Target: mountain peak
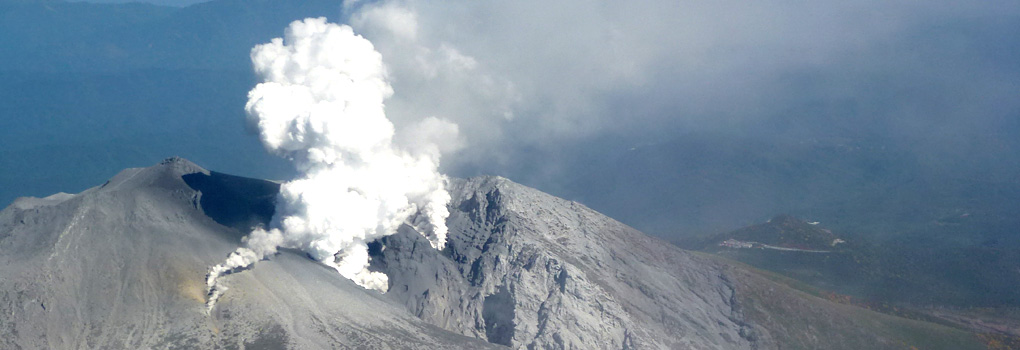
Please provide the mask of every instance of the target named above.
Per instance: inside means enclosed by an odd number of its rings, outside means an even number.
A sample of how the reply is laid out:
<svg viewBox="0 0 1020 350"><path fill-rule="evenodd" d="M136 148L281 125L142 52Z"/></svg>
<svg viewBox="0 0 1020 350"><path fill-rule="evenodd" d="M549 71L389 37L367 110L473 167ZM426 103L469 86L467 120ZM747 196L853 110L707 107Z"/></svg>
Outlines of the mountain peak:
<svg viewBox="0 0 1020 350"><path fill-rule="evenodd" d="M898 348L908 331L952 348L969 348L944 328L911 325L860 310L847 314L824 300L805 295L752 272L678 249L579 204L494 176L450 180L449 234L446 249L437 251L409 225L373 244L371 268L388 274L391 288L384 294L362 288L301 253L287 248L246 270L219 277L232 290L219 300L214 313L206 313L206 272L233 251L251 224L264 224L272 214L272 202L279 184L210 172L182 158L173 157L151 167L124 170L106 184L73 196L59 195L30 211L12 207L0 212L0 304L0 348L113 348L341 348L482 349L486 348L745 349L804 348ZM769 228L788 221L799 227L817 227L782 218ZM825 323L837 326L813 329L806 325Z"/></svg>
<svg viewBox="0 0 1020 350"><path fill-rule="evenodd" d="M129 168L121 171L97 189L93 188L88 190L110 191L128 189L155 187L175 189L187 189L188 187L181 178L186 175L199 173L209 175L209 171L183 158L177 157L170 157L152 166L144 168Z"/></svg>
<svg viewBox="0 0 1020 350"><path fill-rule="evenodd" d="M0 211L0 314L0 349L31 348L71 349L84 347L110 349L253 348L266 349L301 348L487 349L498 346L448 332L421 321L377 292L366 290L297 251L283 250L248 270L220 277L233 290L220 300L214 313L206 314L206 274L209 268L221 262L240 244L239 232L213 220L240 225L251 217L260 218L262 205L249 205L241 198L276 188L274 183L209 172L182 158L174 157L149 167L123 170L106 183L73 196L70 200L58 195L47 205L26 210L15 207ZM247 202L261 203L259 196Z"/></svg>
<svg viewBox="0 0 1020 350"><path fill-rule="evenodd" d="M563 349L588 348L597 343L602 348L751 348L756 327L744 325L730 298L733 291L714 266L577 203L565 200L496 176L480 176L464 180L452 179L449 188L452 196L447 249L440 251L420 248L429 245L411 231L384 238L372 262L390 277L389 298L396 298L421 318L455 332L515 348ZM696 328L704 332L684 332Z"/></svg>
<svg viewBox="0 0 1020 350"><path fill-rule="evenodd" d="M181 175L185 175L195 173L202 173L207 175L211 172L184 158L177 156L172 156L161 161L157 166L169 168L174 170Z"/></svg>

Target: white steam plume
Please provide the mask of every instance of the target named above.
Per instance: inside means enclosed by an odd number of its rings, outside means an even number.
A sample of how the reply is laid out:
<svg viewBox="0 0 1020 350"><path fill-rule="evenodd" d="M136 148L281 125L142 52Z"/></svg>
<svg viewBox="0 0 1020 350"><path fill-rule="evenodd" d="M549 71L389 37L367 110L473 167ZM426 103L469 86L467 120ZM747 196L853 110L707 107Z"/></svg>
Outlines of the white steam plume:
<svg viewBox="0 0 1020 350"><path fill-rule="evenodd" d="M277 199L276 212L269 229L256 228L224 263L211 268L207 277L209 311L225 289L216 279L223 274L252 264L284 247L301 249L313 258L336 269L340 274L364 287L386 291L387 275L366 270L369 263L367 243L393 233L404 223L410 224L429 239L435 249L443 249L446 238L449 195L445 189L445 177L438 172L441 138L456 138L457 126L432 116L409 128L419 133L413 149L401 149L394 144L394 126L385 115L383 101L392 95L381 56L369 41L354 33L351 27L327 23L325 18L310 19L290 23L283 37L255 47L251 55L255 73L264 81L250 91L246 110L250 125L256 127L267 150L292 161L302 175L282 185Z"/></svg>

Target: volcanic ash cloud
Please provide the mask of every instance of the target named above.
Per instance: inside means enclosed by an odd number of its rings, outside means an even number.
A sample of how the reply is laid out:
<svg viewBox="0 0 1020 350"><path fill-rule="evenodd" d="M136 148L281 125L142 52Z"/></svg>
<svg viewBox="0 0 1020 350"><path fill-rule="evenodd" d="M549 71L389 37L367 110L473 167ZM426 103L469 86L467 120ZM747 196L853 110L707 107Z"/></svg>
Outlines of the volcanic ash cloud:
<svg viewBox="0 0 1020 350"><path fill-rule="evenodd" d="M284 247L300 249L363 287L385 291L388 283L385 274L366 270L369 262L367 242L392 234L404 223L410 224L431 241L433 248L442 249L446 239L449 195L445 189L445 177L438 172L440 147L434 143L456 133L456 125L430 116L408 130L418 131L413 149L402 149L393 142L395 127L385 115L383 101L393 94L381 56L369 41L354 33L351 27L329 23L323 17L292 22L283 37L253 48L251 57L255 71L262 82L249 92L246 108L249 124L256 129L267 150L292 161L302 175L282 185L277 201L276 213L268 229L256 228L224 263L213 267L208 276L210 310L225 287L216 282L216 278L229 271L252 264Z"/></svg>

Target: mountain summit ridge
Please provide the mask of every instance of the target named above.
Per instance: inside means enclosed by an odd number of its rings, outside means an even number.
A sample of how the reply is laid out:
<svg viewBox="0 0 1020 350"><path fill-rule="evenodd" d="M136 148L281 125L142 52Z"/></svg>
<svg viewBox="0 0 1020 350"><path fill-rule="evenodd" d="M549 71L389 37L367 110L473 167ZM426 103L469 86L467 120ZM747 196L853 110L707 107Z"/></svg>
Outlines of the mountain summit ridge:
<svg viewBox="0 0 1020 350"><path fill-rule="evenodd" d="M500 177L477 177L465 180L454 179L449 186L453 197L448 249L441 252L413 248L420 245L410 233L382 239L386 248L379 257L391 279L390 297L402 296L413 312L436 324L448 324L449 329L517 348L584 348L586 344L603 344L607 348L688 348L751 349L754 331L730 302L734 291L724 281L714 263L693 256L577 203L557 198ZM407 274L423 261L434 261L443 267L425 274ZM449 313L449 295L468 296Z"/></svg>
<svg viewBox="0 0 1020 350"><path fill-rule="evenodd" d="M205 313L205 272L236 248L249 226L268 222L275 183L210 172L184 159L171 158L152 167L125 169L106 183L74 195L61 195L30 205L12 205L0 212L0 315L0 348L209 349L347 348L436 349L532 348L539 349L774 349L782 348L901 349L903 344L949 344L958 349L978 348L972 335L944 327L910 321L831 303L788 287L756 272L715 258L684 251L602 215L578 203L560 199L500 177L450 179L451 210L447 248L438 252L408 225L370 246L372 269L389 274L390 284L387 294L366 290L295 250L284 250L246 270L220 277L229 288L210 315Z"/></svg>
<svg viewBox="0 0 1020 350"><path fill-rule="evenodd" d="M238 230L220 225L202 211L200 193L189 187L182 177L191 174L215 174L177 157L151 167L126 169L101 186L94 187L56 204L25 209L13 205L0 212L0 301L0 349L56 349L89 348L117 349L350 348L464 349L496 347L491 344L447 332L414 317L375 292L365 290L298 252L284 251L250 269L222 277L232 289L220 301L212 315L205 315L205 272L219 262L240 243Z"/></svg>

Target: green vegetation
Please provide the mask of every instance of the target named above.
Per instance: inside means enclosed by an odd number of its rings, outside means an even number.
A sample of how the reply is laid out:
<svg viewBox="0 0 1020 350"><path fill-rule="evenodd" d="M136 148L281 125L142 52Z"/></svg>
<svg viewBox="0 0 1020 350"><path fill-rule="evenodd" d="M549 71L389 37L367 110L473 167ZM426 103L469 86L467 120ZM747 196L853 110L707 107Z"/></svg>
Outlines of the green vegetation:
<svg viewBox="0 0 1020 350"><path fill-rule="evenodd" d="M822 289L851 296L880 309L882 304L909 304L917 306L944 305L959 307L999 307L1020 305L1020 252L1020 248L994 245L968 245L936 237L950 235L946 232L926 232L936 238L926 238L923 233L906 234L874 244L862 237L844 238L820 226L813 225L786 215L781 215L765 223L710 237L679 242L682 247L711 253L785 275ZM831 251L828 253L810 253L769 249L740 249L718 246L727 239L762 243L774 246ZM947 230L957 228L944 225L935 227ZM832 244L836 239L845 239L844 243ZM957 217L957 221L966 222L966 218Z"/></svg>
<svg viewBox="0 0 1020 350"><path fill-rule="evenodd" d="M784 285L777 287L762 280L789 281L769 273L747 268L735 267L730 271L733 277L741 312L752 321L766 329L774 342L782 345L784 349L986 349L986 341L973 333L933 323L902 318L828 300L812 292L817 289L794 282L790 288Z"/></svg>
<svg viewBox="0 0 1020 350"><path fill-rule="evenodd" d="M974 217L965 213L947 216L935 221L926 229L902 234L875 244L862 237L844 238L819 225L813 225L790 216L780 215L765 223L751 226L728 233L680 242L686 248L699 250L719 259L735 261L756 276L777 282L817 298L847 307L853 318L874 319L863 324L841 324L837 321L811 320L811 315L796 316L798 307L823 308L819 306L785 306L776 294L756 290L748 284L748 303L757 308L758 317L779 317L778 323L804 326L823 333L858 327L881 329L891 339L904 340L891 348L965 348L976 341L988 349L1020 349L1020 338L1015 330L1020 323L1016 307L1020 302L1020 248L1006 244L973 244L966 238L977 233ZM829 242L826 253L764 249L760 244L752 248L736 248L719 245L726 240L763 243L771 246L826 250L825 242ZM817 344L790 329L780 329L778 340L804 348L811 348ZM855 346L871 347L859 341L850 331L844 340ZM944 338L934 341L933 332L943 334ZM838 238L846 242L833 245Z"/></svg>

